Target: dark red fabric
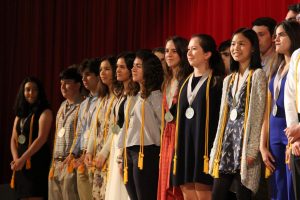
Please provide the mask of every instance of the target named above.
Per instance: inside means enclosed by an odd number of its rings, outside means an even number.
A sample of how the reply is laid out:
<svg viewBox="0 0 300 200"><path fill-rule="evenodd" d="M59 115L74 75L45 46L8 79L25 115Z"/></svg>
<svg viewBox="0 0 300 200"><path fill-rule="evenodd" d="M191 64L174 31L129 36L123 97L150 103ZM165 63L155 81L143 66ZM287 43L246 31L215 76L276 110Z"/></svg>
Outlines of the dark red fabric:
<svg viewBox="0 0 300 200"><path fill-rule="evenodd" d="M113 0L2 0L0 7L0 61L1 65L0 80L1 87L0 110L0 183L7 183L10 178L9 162L11 161L10 150L10 137L14 117L12 110L13 104L19 85L25 76L30 75L36 76L43 80L47 94L55 112L62 99L60 94L58 74L64 68L74 63L78 63L85 58L102 56L106 54L115 54L125 50L136 50L142 48L151 48L164 45L164 41L168 36L177 34L188 38L195 33L205 33L212 34L218 43L223 40L228 39L233 31L240 26L250 26L250 22L257 17L264 16L269 16L279 20L284 19L287 9L287 5L298 1L292 0L220 0Z"/></svg>

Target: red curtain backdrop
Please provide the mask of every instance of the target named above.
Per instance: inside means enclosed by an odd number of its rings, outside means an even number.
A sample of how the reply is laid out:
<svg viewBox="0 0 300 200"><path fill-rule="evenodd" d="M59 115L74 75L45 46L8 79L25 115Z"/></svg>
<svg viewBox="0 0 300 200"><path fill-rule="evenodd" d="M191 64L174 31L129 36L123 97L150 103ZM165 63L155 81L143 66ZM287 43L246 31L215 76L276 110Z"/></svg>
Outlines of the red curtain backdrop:
<svg viewBox="0 0 300 200"><path fill-rule="evenodd" d="M164 45L165 38L172 35L180 35L187 38L196 33L207 33L213 35L217 43L229 38L234 30L242 26L251 26L251 21L258 17L269 16L281 21L285 16L289 4L298 2L290 0L171 0L45 0L6 0L1 3L0 12L1 31L0 36L0 61L2 65L0 75L1 92L0 105L0 184L9 182L11 172L9 164L11 160L10 149L10 143L11 131L14 117L12 109L14 101L19 85L26 75L38 76L44 83L48 97L55 113L62 100L60 94L58 74L62 69L72 64L81 62L84 58L99 57L108 54L116 54L125 50L136 50L142 48L151 48Z"/></svg>

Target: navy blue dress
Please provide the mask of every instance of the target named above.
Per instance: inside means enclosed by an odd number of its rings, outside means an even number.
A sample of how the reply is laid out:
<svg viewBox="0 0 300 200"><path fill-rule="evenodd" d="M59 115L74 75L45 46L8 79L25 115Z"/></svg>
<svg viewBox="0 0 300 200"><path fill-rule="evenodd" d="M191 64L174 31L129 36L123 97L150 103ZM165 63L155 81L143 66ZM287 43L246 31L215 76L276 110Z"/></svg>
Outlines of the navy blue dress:
<svg viewBox="0 0 300 200"><path fill-rule="evenodd" d="M205 134L206 104L206 95L207 79L199 90L191 106L195 112L193 118L191 119L186 118L185 113L189 105L187 97L187 88L188 82L184 85L180 96L179 109L178 140L176 174L173 178L173 184L176 186L194 182L210 185L214 184L211 175L203 173L203 165L204 159L203 159L205 147ZM223 82L222 78L213 75L210 84L210 96L209 94L210 102L209 125L208 152L209 157L214 140L218 124L220 104L221 103L222 87ZM197 77L193 82L197 83Z"/></svg>
<svg viewBox="0 0 300 200"><path fill-rule="evenodd" d="M285 163L285 154L286 146L288 142L287 138L283 130L287 127L286 122L284 104L284 88L286 80L286 75L282 78L279 95L277 100L278 101L274 102L274 84L275 74L272 78L270 82L269 87L272 97L273 101L273 106L272 104L271 111L272 111L274 105L276 102L277 108L277 112L276 116L273 116L272 112L270 114L270 141L269 139L270 145L270 150L275 159L275 163L276 170L270 178L271 192L271 199L282 200L294 200L294 195L292 181L292 176L290 171Z"/></svg>

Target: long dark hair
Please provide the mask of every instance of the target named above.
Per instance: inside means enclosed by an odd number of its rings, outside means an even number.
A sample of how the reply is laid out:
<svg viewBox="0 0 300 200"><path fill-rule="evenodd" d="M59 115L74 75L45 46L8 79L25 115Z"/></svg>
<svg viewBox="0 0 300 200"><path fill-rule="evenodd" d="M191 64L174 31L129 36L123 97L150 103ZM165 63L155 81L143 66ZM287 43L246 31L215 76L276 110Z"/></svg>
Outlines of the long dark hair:
<svg viewBox="0 0 300 200"><path fill-rule="evenodd" d="M198 38L200 43L200 45L204 52L211 52L211 56L209 59L209 65L212 70L213 70L213 74L217 76L224 76L225 74L225 69L224 64L222 58L220 54L217 50L217 46L212 36L205 34L195 34L197 35L193 35L192 38Z"/></svg>
<svg viewBox="0 0 300 200"><path fill-rule="evenodd" d="M101 72L100 66L103 61L108 61L111 67L112 73L112 90L115 94L115 90L119 90L116 88L120 88L121 87L121 83L118 82L116 78L116 58L113 56L106 56L102 57L100 62L99 69L99 75ZM100 77L100 88L101 92L99 96L102 97L103 97L109 94L109 90L108 86L104 84Z"/></svg>
<svg viewBox="0 0 300 200"><path fill-rule="evenodd" d="M42 82L38 79L34 77L26 77L22 82L19 88L19 90L17 94L14 106L14 109L15 115L21 118L28 116L30 112L36 112L41 109L45 108L50 107L48 100L47 100L44 88ZM37 87L38 93L36 101L32 104L29 103L25 98L24 94L25 84L30 82L35 83Z"/></svg>
<svg viewBox="0 0 300 200"><path fill-rule="evenodd" d="M135 57L135 53L131 52L122 52L117 56L117 60L121 58L123 58L126 64L127 69L129 70L130 76L130 80L128 84L129 93L127 94L130 96L134 96L138 93L139 89L139 84L133 81L132 78L132 74L131 69L133 68L133 64ZM118 93L122 93L124 89L124 87L122 83L116 92L119 96L120 94Z"/></svg>
<svg viewBox="0 0 300 200"><path fill-rule="evenodd" d="M261 63L260 51L259 46L259 41L256 32L251 29L247 28L239 28L238 30L233 33L231 40L232 40L235 35L240 34L241 34L249 40L251 44L252 48L251 58L250 61L250 65L249 69L253 69L254 70L260 68L262 68ZM239 70L239 62L235 61L232 56L231 54L230 57L230 68L231 72L238 72Z"/></svg>
<svg viewBox="0 0 300 200"><path fill-rule="evenodd" d="M176 51L180 58L179 68L178 72L175 76L178 81L179 82L180 82L186 78L191 72L192 74L193 69L189 64L188 60L187 59L187 54L188 40L187 40L184 38L177 36L171 36L173 37L169 37L166 41L166 45L168 41L173 41L174 45L175 45ZM172 78L172 71L168 66L167 69L166 77L163 83L163 87L164 87L169 83Z"/></svg>
<svg viewBox="0 0 300 200"><path fill-rule="evenodd" d="M143 50L141 50L136 53L136 58L138 58L142 60L143 77L144 81L140 89L141 91L141 96L142 98L146 98L150 95L152 91L156 90L160 90L163 80L163 78L164 74L161 62L154 54L149 51Z"/></svg>

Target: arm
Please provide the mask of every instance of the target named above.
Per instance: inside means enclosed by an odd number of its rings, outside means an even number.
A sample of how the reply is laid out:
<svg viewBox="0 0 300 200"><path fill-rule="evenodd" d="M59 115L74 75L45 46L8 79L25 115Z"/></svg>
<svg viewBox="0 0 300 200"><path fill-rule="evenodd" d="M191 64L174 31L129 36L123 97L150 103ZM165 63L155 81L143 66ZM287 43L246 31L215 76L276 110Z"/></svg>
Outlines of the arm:
<svg viewBox="0 0 300 200"><path fill-rule="evenodd" d="M269 121L268 120L268 116L267 109L265 109L263 123L261 131L260 142L260 151L262 156L263 162L264 162L266 167L270 169L272 173L275 169L275 167L272 162L275 162L275 160L274 158L267 147L268 138L267 135L269 130L266 129L268 129L268 125ZM266 97L266 101L267 103L267 99Z"/></svg>
<svg viewBox="0 0 300 200"><path fill-rule="evenodd" d="M260 137L263 120L265 111L266 99L266 86L267 84L265 74L263 70L259 69L254 72L252 80L253 80L251 92L249 114L247 125L247 126L250 130L248 141L247 150L247 159L250 162L246 162L251 165L257 157L259 152L260 141Z"/></svg>
<svg viewBox="0 0 300 200"><path fill-rule="evenodd" d="M18 170L22 169L27 159L28 159L33 155L46 143L48 136L50 132L51 127L53 118L52 111L48 109L44 111L43 112L40 117L39 122L39 128L38 137L33 141L31 145L20 158L15 161L15 169Z"/></svg>
<svg viewBox="0 0 300 200"><path fill-rule="evenodd" d="M12 153L13 160L12 165L14 162L14 161L18 159L17 144L18 138L16 128L17 123L19 118L17 117L16 116L14 121L12 133L10 146L11 150L11 155Z"/></svg>

